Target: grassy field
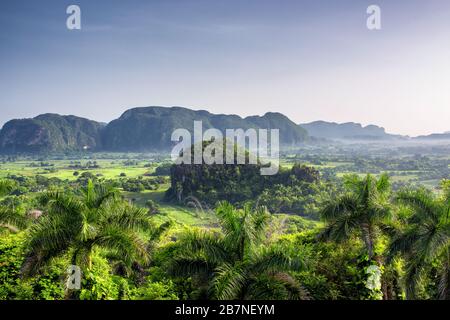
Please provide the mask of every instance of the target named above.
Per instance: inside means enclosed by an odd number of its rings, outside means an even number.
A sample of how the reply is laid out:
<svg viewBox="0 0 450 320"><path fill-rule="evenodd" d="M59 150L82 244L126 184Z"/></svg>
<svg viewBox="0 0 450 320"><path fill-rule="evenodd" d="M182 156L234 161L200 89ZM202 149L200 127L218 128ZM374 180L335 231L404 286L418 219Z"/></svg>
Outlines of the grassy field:
<svg viewBox="0 0 450 320"><path fill-rule="evenodd" d="M111 179L118 178L123 172L128 177L135 178L154 171L155 165L148 167L149 163L142 161L132 165L124 165L125 160L107 159L103 159L101 160L95 160L99 168L71 168L74 164L73 162L66 160L55 160L45 161L46 166L39 166L40 162L26 161L19 161L3 163L0 166L0 177L5 177L9 175L19 175L30 176L41 175L50 178L55 177L64 180L76 180L77 176L74 175L74 171L80 174L84 172L89 172L107 179ZM85 165L88 161L81 161L81 165Z"/></svg>
<svg viewBox="0 0 450 320"><path fill-rule="evenodd" d="M206 208L197 208L182 206L178 206L164 201L164 194L168 187L169 186L165 186L159 190L155 191L133 192L122 192L124 196L138 206L145 207L145 203L149 200L152 200L158 203L160 207L160 214L156 215L159 222L164 222L168 220L172 220L180 224L195 226L216 226L217 220L214 213Z"/></svg>
<svg viewBox="0 0 450 320"><path fill-rule="evenodd" d="M124 175L129 178L136 178L153 172L158 165L158 162L154 162L141 160L129 160L131 159L103 158L105 159L61 160L48 160L42 162L30 160L20 160L12 162L5 162L0 164L0 178L10 175L19 175L30 176L41 175L50 178L58 178L62 180L76 180L77 176L74 173L82 174L84 172L89 172L99 177L107 179L116 179ZM338 177L353 173L349 168L353 163L348 161L325 161L320 164L316 164L306 161L301 164L312 166L319 170L330 169L334 169ZM405 183L417 181L421 172L417 171L388 171L391 177L393 182L403 182ZM281 166L288 168L292 167L294 163L294 159L285 158L280 161ZM440 180L434 179L425 179L424 185L435 187ZM89 161L95 161L99 168L84 168ZM75 168L74 165L81 165L81 168ZM358 175L362 176L366 173L357 173Z"/></svg>
<svg viewBox="0 0 450 320"><path fill-rule="evenodd" d="M124 196L138 206L144 207L147 200L152 200L158 203L160 207L160 214L155 215L157 223L162 223L171 220L177 224L179 228L175 228L175 232L185 225L210 228L216 228L218 225L218 220L213 210L206 208L197 208L175 205L164 201L164 195L166 188L157 191L133 192L122 192ZM298 216L285 214L273 214L269 227L270 233L274 235L283 234L288 234L319 227L322 223Z"/></svg>

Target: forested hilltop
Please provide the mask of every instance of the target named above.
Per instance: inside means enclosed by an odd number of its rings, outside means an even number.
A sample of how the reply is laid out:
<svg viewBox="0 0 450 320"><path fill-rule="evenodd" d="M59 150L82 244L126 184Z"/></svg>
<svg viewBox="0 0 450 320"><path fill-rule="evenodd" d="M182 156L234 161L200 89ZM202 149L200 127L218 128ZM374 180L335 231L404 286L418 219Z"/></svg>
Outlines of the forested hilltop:
<svg viewBox="0 0 450 320"><path fill-rule="evenodd" d="M82 150L86 148L93 149L101 149L101 131L105 124L74 116L62 116L55 114L43 114L31 119L18 119L7 122L0 131L0 152L9 154L26 153L38 153Z"/></svg>

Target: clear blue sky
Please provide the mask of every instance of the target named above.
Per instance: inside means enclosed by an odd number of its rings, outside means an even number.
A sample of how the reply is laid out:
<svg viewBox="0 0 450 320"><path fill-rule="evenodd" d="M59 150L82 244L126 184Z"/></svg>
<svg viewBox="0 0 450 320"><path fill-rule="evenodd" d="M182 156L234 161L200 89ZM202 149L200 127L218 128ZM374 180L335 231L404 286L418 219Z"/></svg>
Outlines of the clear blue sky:
<svg viewBox="0 0 450 320"><path fill-rule="evenodd" d="M393 133L416 135L450 130L450 1L444 0L356 0L350 1L302 0L178 0L118 1L108 0L71 1L59 0L49 1L1 0L0 8L0 125L11 118L30 117L46 112L78 115L105 122L117 117L129 107L154 105L170 106L175 105L207 110L217 113L234 113L243 116L274 111L282 112L297 122L324 120L340 122L351 121L381 125ZM380 5L382 12L382 31L369 31L366 27L366 7L371 4ZM70 32L66 27L66 7L71 4L80 5L82 13L82 30Z"/></svg>

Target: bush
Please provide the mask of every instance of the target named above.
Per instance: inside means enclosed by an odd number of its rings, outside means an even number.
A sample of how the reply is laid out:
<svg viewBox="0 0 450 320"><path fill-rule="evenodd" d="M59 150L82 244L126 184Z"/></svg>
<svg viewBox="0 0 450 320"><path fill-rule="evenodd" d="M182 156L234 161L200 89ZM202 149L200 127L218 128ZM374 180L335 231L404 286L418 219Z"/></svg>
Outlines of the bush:
<svg viewBox="0 0 450 320"><path fill-rule="evenodd" d="M145 204L148 209L150 214L159 214L160 212L160 208L158 204L155 201L151 200L147 200Z"/></svg>
<svg viewBox="0 0 450 320"><path fill-rule="evenodd" d="M62 276L64 273L64 264L61 259L58 260L37 276L25 280L21 278L20 270L24 259L24 233L18 234L9 234L1 236L0 247L0 300L29 300L33 299L40 300L52 300L64 298L64 286Z"/></svg>
<svg viewBox="0 0 450 320"><path fill-rule="evenodd" d="M94 254L92 258L93 263L91 270L88 271L82 279L82 288L78 295L81 300L117 300L129 298L130 292L129 286L126 280L118 276L112 275L110 262L104 258L97 254Z"/></svg>
<svg viewBox="0 0 450 320"><path fill-rule="evenodd" d="M174 285L170 280L165 283L161 282L151 282L147 279L147 283L143 286L137 289L134 293L133 300L178 300L178 298L174 291Z"/></svg>

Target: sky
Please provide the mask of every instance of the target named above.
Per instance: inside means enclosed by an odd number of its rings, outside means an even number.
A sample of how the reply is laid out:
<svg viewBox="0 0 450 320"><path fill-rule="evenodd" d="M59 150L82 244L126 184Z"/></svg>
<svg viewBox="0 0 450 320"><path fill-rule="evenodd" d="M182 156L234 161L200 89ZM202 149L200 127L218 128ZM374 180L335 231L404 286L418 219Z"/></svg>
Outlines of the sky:
<svg viewBox="0 0 450 320"><path fill-rule="evenodd" d="M413 136L450 130L450 0L339 0L165 0L129 1L1 0L0 5L0 125L13 118L33 117L42 113L73 114L99 121L107 122L120 116L126 109L142 106L180 106L242 116L261 115L267 112L281 112L298 124L319 120L338 122L357 122L385 127L388 132ZM66 8L73 3L81 8L81 30L69 30L66 26ZM381 30L369 30L366 25L367 6L377 4L381 10Z"/></svg>

